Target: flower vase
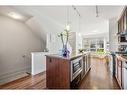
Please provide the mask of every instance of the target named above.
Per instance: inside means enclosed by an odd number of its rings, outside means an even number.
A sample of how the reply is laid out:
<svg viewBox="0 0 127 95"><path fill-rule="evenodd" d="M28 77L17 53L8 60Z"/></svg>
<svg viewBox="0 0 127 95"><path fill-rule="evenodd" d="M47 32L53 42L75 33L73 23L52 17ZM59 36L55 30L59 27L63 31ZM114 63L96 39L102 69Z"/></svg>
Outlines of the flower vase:
<svg viewBox="0 0 127 95"><path fill-rule="evenodd" d="M66 57L69 55L69 50L67 49L67 45L64 45L62 50L62 54L65 58Z"/></svg>

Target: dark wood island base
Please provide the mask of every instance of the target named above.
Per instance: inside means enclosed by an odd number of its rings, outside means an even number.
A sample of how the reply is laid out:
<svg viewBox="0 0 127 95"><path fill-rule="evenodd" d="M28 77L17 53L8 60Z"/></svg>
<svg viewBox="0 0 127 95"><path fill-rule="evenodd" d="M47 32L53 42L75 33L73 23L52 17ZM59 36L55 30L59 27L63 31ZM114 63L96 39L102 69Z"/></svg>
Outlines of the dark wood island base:
<svg viewBox="0 0 127 95"><path fill-rule="evenodd" d="M46 83L47 89L76 89L74 88L78 89L79 83L80 85L82 80L89 71L90 69L90 53L83 53L85 54L71 55L73 56L63 57L58 55L52 54L54 55L46 55Z"/></svg>

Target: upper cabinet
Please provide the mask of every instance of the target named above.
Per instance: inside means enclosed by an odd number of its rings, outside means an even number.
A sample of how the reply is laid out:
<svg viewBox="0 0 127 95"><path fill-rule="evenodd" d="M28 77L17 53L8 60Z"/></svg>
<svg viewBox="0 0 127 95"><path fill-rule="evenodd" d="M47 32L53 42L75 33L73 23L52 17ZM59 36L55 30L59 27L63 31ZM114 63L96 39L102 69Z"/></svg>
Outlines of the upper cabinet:
<svg viewBox="0 0 127 95"><path fill-rule="evenodd" d="M118 35L118 41L121 42L127 42L127 7L126 7L122 15L118 21L118 33L119 37Z"/></svg>

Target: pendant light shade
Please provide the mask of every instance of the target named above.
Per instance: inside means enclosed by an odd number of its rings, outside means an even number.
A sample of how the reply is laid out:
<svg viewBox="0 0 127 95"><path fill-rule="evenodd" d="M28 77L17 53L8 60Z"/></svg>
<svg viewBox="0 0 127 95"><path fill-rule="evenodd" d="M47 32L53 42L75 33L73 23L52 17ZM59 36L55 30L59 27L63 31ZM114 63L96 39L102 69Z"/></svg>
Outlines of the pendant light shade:
<svg viewBox="0 0 127 95"><path fill-rule="evenodd" d="M65 31L70 31L70 24L67 24L65 27Z"/></svg>

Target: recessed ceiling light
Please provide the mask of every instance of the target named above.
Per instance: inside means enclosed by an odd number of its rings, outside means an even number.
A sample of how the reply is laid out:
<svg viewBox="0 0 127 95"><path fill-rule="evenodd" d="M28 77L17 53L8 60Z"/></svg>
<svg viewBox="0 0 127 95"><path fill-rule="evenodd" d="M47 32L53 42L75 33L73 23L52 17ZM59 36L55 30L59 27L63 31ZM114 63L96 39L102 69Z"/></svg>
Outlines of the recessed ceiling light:
<svg viewBox="0 0 127 95"><path fill-rule="evenodd" d="M13 12L9 12L8 15L9 16L14 19L22 19L23 18L20 14Z"/></svg>

